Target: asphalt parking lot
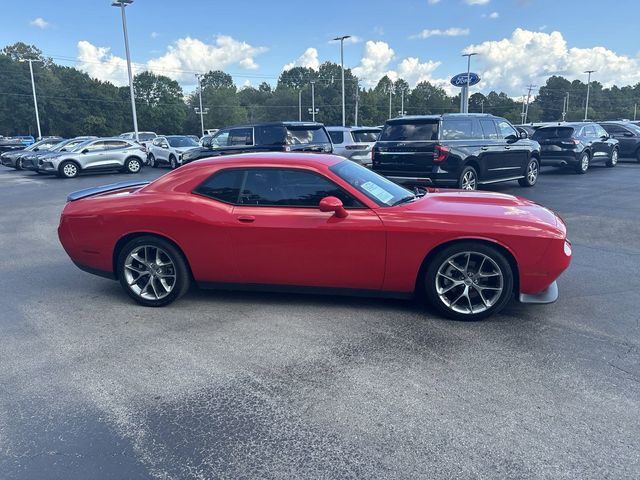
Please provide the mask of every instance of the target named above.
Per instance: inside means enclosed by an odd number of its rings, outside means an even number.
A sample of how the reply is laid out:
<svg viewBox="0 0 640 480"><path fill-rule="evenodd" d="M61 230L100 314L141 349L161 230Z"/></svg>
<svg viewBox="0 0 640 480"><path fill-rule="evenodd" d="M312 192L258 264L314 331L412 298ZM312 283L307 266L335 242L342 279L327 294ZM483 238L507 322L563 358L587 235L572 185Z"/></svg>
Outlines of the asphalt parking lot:
<svg viewBox="0 0 640 480"><path fill-rule="evenodd" d="M0 329L0 479L180 478L640 478L640 163L622 162L615 168L594 167L584 176L547 168L534 189L521 189L515 182L493 186L495 190L523 195L557 211L566 219L575 254L572 265L559 280L560 298L555 304L542 306L512 304L500 315L479 323L449 322L413 302L278 294L194 292L164 309L136 306L115 282L86 274L72 264L58 242L56 228L65 197L72 190L133 178L127 175L94 175L65 180L2 168L0 172ZM152 178L168 171L146 169L136 178Z"/></svg>

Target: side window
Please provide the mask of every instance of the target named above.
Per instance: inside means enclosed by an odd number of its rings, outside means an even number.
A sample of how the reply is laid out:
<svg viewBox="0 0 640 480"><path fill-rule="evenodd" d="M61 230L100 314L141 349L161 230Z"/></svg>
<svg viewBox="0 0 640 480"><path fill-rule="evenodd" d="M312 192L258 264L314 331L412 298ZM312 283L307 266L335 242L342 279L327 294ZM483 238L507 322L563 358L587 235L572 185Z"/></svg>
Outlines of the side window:
<svg viewBox="0 0 640 480"><path fill-rule="evenodd" d="M229 145L228 141L229 139L229 131L227 130L221 130L223 131L219 131L211 140L211 143L212 147L225 147Z"/></svg>
<svg viewBox="0 0 640 480"><path fill-rule="evenodd" d="M248 205L294 207L318 207L321 199L328 196L334 196L340 199L346 208L360 208L364 206L354 198L332 182L314 173L301 170L289 169L252 169L248 170L244 186L240 194L240 204Z"/></svg>
<svg viewBox="0 0 640 480"><path fill-rule="evenodd" d="M498 136L495 124L493 120L487 119L480 119L480 123L484 138L492 140L497 140Z"/></svg>
<svg viewBox="0 0 640 480"><path fill-rule="evenodd" d="M447 140L456 140L480 138L482 137L474 131L474 121L470 118L465 119L445 119L442 124L442 139Z"/></svg>
<svg viewBox="0 0 640 480"><path fill-rule="evenodd" d="M248 146L253 145L253 128L239 128L230 130L229 135L228 146Z"/></svg>
<svg viewBox="0 0 640 480"><path fill-rule="evenodd" d="M232 204L236 204L238 200L240 190L243 178L246 171L239 169L229 169L220 171L216 173L194 189L194 193L209 197L222 202Z"/></svg>
<svg viewBox="0 0 640 480"><path fill-rule="evenodd" d="M255 127L255 143L259 145L283 145L285 140L286 132L284 126L278 125L266 125Z"/></svg>
<svg viewBox="0 0 640 480"><path fill-rule="evenodd" d="M342 131L328 131L330 137L333 144L340 144L344 143L344 132Z"/></svg>
<svg viewBox="0 0 640 480"><path fill-rule="evenodd" d="M507 121L503 120L498 120L497 123L498 129L500 133L501 138L506 138L510 136L514 136L519 139L519 136L517 132Z"/></svg>
<svg viewBox="0 0 640 480"><path fill-rule="evenodd" d="M601 126L596 124L594 126L596 130L596 134L598 137L602 137L607 135L607 133Z"/></svg>
<svg viewBox="0 0 640 480"><path fill-rule="evenodd" d="M212 137L208 136L205 136L202 140L202 146L206 148L211 148L212 144Z"/></svg>
<svg viewBox="0 0 640 480"><path fill-rule="evenodd" d="M106 146L106 148L110 150L117 149L121 149L129 147L131 145L127 142L114 140L115 141L107 141L105 142Z"/></svg>
<svg viewBox="0 0 640 480"><path fill-rule="evenodd" d="M583 135L590 138L594 138L598 135L596 135L596 131L593 125L588 125L583 128Z"/></svg>
<svg viewBox="0 0 640 480"><path fill-rule="evenodd" d="M98 141L86 146L84 150L87 150L93 152L93 151L104 150L106 147L106 142L102 141Z"/></svg>

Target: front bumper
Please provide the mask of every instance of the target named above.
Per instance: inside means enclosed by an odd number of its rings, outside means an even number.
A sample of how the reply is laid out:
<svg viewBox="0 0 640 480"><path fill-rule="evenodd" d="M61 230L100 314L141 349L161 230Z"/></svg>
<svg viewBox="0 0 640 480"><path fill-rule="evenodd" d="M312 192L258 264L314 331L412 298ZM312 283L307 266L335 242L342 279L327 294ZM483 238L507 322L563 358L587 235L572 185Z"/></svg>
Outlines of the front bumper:
<svg viewBox="0 0 640 480"><path fill-rule="evenodd" d="M530 294L520 293L519 298L520 303L534 304L547 304L552 303L556 301L559 295L558 285L555 280L547 289L537 294Z"/></svg>

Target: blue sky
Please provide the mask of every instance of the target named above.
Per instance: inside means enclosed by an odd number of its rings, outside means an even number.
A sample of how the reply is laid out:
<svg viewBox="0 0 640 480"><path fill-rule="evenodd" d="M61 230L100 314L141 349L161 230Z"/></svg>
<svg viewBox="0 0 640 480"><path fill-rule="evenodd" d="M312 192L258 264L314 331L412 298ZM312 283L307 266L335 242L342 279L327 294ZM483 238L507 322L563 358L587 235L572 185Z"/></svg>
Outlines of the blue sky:
<svg viewBox="0 0 640 480"><path fill-rule="evenodd" d="M593 77L605 84L633 84L640 81L640 67L637 42L629 41L635 27L621 25L623 17L637 19L640 12L640 0L616 0L615 10L607 14L602 2L557 0L443 0L349 1L325 0L321 2L259 1L228 2L196 0L136 0L127 10L132 57L139 70L149 68L177 79L189 90L193 85L193 72L219 68L233 74L237 84L268 82L273 83L286 64L313 66L327 60L339 62L339 45L328 40L339 34L354 34L356 41L345 46L345 65L354 69L365 86L371 86L384 73L405 78L412 84L425 79L444 85L449 78L467 67L460 53L471 46L481 54L474 60L473 68L483 79L478 90L499 89L515 96L530 82L541 84L550 74L559 73L577 79L587 67L599 70ZM66 0L62 2L30 0L25 2L4 2L0 46L20 41L35 44L59 63L77 67L96 77L122 84L127 79L123 64L124 50L119 11L110 6L110 0Z"/></svg>

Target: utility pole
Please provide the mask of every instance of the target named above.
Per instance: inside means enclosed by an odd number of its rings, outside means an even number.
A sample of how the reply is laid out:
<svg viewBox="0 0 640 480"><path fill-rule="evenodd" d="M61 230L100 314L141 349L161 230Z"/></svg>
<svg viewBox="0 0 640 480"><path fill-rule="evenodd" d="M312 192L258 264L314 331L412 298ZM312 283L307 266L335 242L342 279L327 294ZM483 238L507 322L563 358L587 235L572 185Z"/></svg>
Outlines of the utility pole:
<svg viewBox="0 0 640 480"><path fill-rule="evenodd" d="M389 114L388 118L391 119L392 117L392 102L393 84L393 80L392 82L390 78L389 85Z"/></svg>
<svg viewBox="0 0 640 480"><path fill-rule="evenodd" d="M133 0L114 0L111 6L119 7L121 8L121 12L125 45L126 57L127 63L130 92L132 112L135 136L135 140L139 141L136 107L135 104L135 98L131 63L127 29L126 20L125 7L133 3Z"/></svg>
<svg viewBox="0 0 640 480"><path fill-rule="evenodd" d="M299 116L298 121L301 122L302 120L302 89L300 89L298 93L298 104Z"/></svg>
<svg viewBox="0 0 640 480"><path fill-rule="evenodd" d="M358 119L359 99L359 85L357 85L357 89L355 99L355 112L354 125L357 126L358 126Z"/></svg>
<svg viewBox="0 0 640 480"><path fill-rule="evenodd" d="M469 98L470 80L470 65L471 57L478 54L475 52L470 53L461 55L466 56L468 59L467 78L466 87L461 94L464 98L463 107L463 113L468 113Z"/></svg>
<svg viewBox="0 0 640 480"><path fill-rule="evenodd" d="M522 100L522 104L521 119L521 123L524 124L525 110L525 101L526 97L523 93Z"/></svg>
<svg viewBox="0 0 640 480"><path fill-rule="evenodd" d="M319 112L319 109L316 109L315 104L315 81L311 81L312 104L312 108L308 109L309 112L312 116L312 121L315 122L315 117L318 112Z"/></svg>
<svg viewBox="0 0 640 480"><path fill-rule="evenodd" d="M484 100L481 100L481 113L484 113Z"/></svg>
<svg viewBox="0 0 640 480"><path fill-rule="evenodd" d="M528 87L528 91L526 103L526 107L525 112L524 119L523 123L526 123L528 115L528 111L530 100L531 94L531 90L537 85L530 84Z"/></svg>
<svg viewBox="0 0 640 480"><path fill-rule="evenodd" d="M344 44L344 40L350 38L350 35L345 35L334 38L335 41L340 40L341 64L341 72L342 94L342 126L344 127L346 123L345 116L346 118L345 109L345 87L344 64L344 50L343 48Z"/></svg>
<svg viewBox="0 0 640 480"><path fill-rule="evenodd" d="M37 100L35 85L34 77L33 68L32 66L33 62L41 62L40 60L28 59L21 59L20 62L28 62L29 64L30 73L32 89L33 98L36 118L38 135L38 139L42 138L41 130Z"/></svg>
<svg viewBox="0 0 640 480"><path fill-rule="evenodd" d="M208 108L203 110L202 97L202 87L201 78L205 75L201 74L195 74L198 82L199 102L199 111L196 107L196 113L199 113L200 117L201 128L202 136L204 136L204 124L203 115L208 114Z"/></svg>
<svg viewBox="0 0 640 480"><path fill-rule="evenodd" d="M585 122L588 118L588 107L589 103L590 85L590 81L591 73L595 72L595 70L588 70L583 73L588 73L587 92L585 106L585 111L584 120Z"/></svg>
<svg viewBox="0 0 640 480"><path fill-rule="evenodd" d="M633 120L636 121L637 105L637 103L635 103L634 106L634 111Z"/></svg>
<svg viewBox="0 0 640 480"><path fill-rule="evenodd" d="M400 116L404 116L406 112L404 110L404 89L402 89L401 92L401 105Z"/></svg>

